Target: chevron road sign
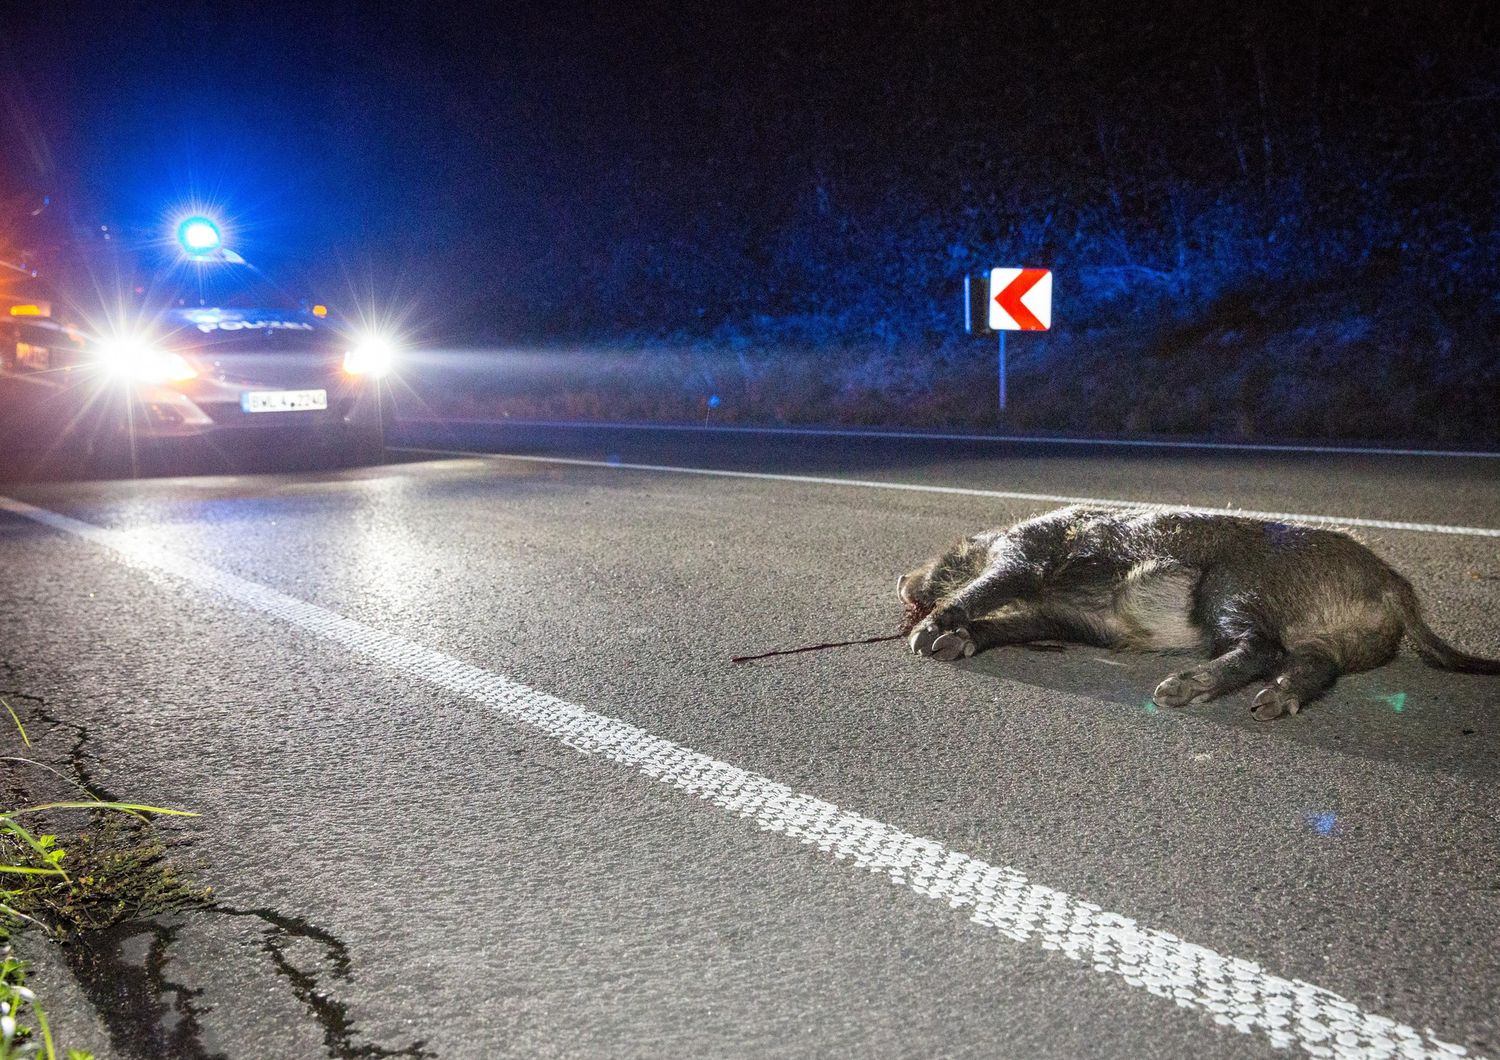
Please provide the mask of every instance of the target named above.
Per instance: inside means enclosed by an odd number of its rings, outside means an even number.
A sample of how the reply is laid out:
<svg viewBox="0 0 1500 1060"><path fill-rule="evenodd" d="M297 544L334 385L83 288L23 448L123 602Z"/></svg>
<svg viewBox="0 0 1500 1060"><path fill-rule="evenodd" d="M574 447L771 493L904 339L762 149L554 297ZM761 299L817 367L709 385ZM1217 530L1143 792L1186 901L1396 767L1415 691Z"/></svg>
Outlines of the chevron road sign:
<svg viewBox="0 0 1500 1060"><path fill-rule="evenodd" d="M1052 274L1050 270L1035 268L994 268L990 274L989 326L992 330L1045 331L1051 326Z"/></svg>

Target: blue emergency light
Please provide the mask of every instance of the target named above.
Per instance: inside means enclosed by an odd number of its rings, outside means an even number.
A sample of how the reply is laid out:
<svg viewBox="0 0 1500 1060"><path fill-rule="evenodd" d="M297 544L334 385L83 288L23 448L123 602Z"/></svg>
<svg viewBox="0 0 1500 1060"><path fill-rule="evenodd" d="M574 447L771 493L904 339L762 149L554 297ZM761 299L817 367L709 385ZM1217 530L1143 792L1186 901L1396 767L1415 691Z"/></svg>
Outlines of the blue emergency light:
<svg viewBox="0 0 1500 1060"><path fill-rule="evenodd" d="M184 252L192 257L202 257L212 253L222 246L222 236L218 225L210 218L197 214L181 221L177 228L177 239Z"/></svg>

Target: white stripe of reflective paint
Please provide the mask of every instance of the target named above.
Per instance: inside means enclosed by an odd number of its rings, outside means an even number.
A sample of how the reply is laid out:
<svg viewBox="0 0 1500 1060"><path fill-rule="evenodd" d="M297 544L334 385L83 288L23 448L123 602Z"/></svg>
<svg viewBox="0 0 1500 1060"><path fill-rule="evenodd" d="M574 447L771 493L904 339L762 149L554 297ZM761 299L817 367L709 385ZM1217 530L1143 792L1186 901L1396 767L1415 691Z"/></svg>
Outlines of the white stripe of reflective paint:
<svg viewBox="0 0 1500 1060"><path fill-rule="evenodd" d="M1031 436L974 434L958 432L885 430L846 428L681 424L657 424L622 421L587 421L467 418L428 419L419 417L400 417L395 424L563 428L583 430L620 430L654 432L677 432L878 439L1077 446L1315 454L1488 459L1500 459L1500 451L1452 450L1299 444Z"/></svg>
<svg viewBox="0 0 1500 1060"><path fill-rule="evenodd" d="M109 548L132 566L180 578L490 708L581 753L609 759L737 816L968 914L971 921L1020 943L1028 943L1083 963L1126 984L1210 1017L1219 1026L1262 1036L1278 1047L1297 1046L1314 1057L1368 1060L1387 1057L1446 1058L1468 1055L1464 1048L1362 1008L1342 996L1307 982L1273 975L1258 964L1194 944L1058 890L1031 882L1017 869L989 863L815 797L424 646L170 551L154 542L149 532L109 530L2 496L0 509Z"/></svg>
<svg viewBox="0 0 1500 1060"><path fill-rule="evenodd" d="M1079 504L1111 507L1181 511L1217 515L1230 515L1274 521L1468 536L1500 538L1500 529L1319 514L1275 512L1118 499L1110 499L851 478L747 471L533 455L391 446L391 451L456 456L480 457L536 463L815 484L1065 504Z"/></svg>

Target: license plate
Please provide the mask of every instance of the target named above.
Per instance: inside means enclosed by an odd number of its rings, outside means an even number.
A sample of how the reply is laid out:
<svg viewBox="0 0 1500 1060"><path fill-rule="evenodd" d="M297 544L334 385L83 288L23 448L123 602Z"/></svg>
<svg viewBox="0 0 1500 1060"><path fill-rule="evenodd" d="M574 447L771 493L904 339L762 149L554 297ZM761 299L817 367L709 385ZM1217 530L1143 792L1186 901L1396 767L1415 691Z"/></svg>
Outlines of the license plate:
<svg viewBox="0 0 1500 1060"><path fill-rule="evenodd" d="M242 410L247 413L314 411L328 409L327 392L323 389L311 390L243 392L241 399Z"/></svg>

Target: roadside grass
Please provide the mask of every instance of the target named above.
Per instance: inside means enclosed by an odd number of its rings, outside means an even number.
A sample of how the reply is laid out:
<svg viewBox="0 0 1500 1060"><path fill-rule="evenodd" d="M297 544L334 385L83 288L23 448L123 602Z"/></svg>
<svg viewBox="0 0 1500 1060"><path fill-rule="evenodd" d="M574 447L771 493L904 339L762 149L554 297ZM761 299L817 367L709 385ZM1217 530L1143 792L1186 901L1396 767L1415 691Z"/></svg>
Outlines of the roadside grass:
<svg viewBox="0 0 1500 1060"><path fill-rule="evenodd" d="M167 847L150 822L156 816L197 816L191 812L100 798L87 787L50 766L29 757L6 755L0 761L49 774L76 789L80 797L11 807L15 792L6 791L0 813L0 1060L58 1059L92 1060L90 1053L70 1049L59 1053L41 1001L26 984L27 964L18 957L12 939L27 924L66 944L81 934L207 901L210 891L187 880L169 858ZM7 701L0 699L24 748L33 746L20 718ZM87 823L80 829L68 829L60 842L59 832L82 816Z"/></svg>

